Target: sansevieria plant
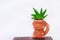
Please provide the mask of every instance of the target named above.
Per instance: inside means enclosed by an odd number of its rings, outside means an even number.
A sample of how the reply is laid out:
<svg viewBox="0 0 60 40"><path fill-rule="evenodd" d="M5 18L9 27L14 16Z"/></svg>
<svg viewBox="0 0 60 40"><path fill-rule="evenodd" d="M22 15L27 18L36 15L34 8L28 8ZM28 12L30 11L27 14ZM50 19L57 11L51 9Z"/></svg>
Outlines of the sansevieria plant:
<svg viewBox="0 0 60 40"><path fill-rule="evenodd" d="M34 29L33 37L36 38L44 38L46 34L47 34L49 30L49 26L47 22L43 20L45 19L44 18L48 17L47 16L47 14L45 14L47 10L47 9L44 10L41 8L39 13L35 8L33 8L34 12L35 13L30 15L32 15L32 19L34 19L33 24L32 22Z"/></svg>

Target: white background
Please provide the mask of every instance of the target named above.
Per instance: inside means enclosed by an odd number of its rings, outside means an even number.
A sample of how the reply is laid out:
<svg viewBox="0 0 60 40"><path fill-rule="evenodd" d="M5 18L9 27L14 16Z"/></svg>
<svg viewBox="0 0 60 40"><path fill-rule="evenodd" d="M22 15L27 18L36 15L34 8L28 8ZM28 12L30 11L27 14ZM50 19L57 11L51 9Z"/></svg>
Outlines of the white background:
<svg viewBox="0 0 60 40"><path fill-rule="evenodd" d="M32 24L33 20L31 18L31 14L34 13L32 8L37 8L35 9L40 10L40 8L46 9L47 7L47 11L48 17L45 18L45 22L46 20L47 22L50 26L50 30L48 34L45 36L50 36L54 39L52 40L60 40L60 0L0 0L0 40L13 40L14 37L21 37L22 35L22 37L26 36L24 37L29 36L31 37L33 33L33 29L34 31Z"/></svg>

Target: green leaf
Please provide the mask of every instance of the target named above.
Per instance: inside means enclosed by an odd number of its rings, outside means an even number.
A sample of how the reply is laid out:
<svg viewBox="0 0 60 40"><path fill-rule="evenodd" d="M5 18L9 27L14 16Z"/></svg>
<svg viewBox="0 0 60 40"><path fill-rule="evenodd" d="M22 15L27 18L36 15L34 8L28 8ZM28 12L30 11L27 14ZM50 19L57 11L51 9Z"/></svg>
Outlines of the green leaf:
<svg viewBox="0 0 60 40"><path fill-rule="evenodd" d="M47 10L46 8L42 13L42 16L44 16Z"/></svg>
<svg viewBox="0 0 60 40"><path fill-rule="evenodd" d="M42 13L42 9L41 7L40 14Z"/></svg>
<svg viewBox="0 0 60 40"><path fill-rule="evenodd" d="M49 15L45 15L43 18L43 19L48 16Z"/></svg>
<svg viewBox="0 0 60 40"><path fill-rule="evenodd" d="M35 16L35 14L30 14L33 16Z"/></svg>
<svg viewBox="0 0 60 40"><path fill-rule="evenodd" d="M39 15L38 11L34 8L33 9L37 16L38 15Z"/></svg>

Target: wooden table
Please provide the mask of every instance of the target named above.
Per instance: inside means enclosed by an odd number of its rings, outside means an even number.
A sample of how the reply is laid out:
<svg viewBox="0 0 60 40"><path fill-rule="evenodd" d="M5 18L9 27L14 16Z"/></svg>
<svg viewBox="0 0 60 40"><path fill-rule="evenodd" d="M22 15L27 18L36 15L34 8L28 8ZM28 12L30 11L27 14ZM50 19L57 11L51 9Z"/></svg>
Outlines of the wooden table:
<svg viewBox="0 0 60 40"><path fill-rule="evenodd" d="M27 37L16 37L12 40L53 40L51 37L39 38Z"/></svg>

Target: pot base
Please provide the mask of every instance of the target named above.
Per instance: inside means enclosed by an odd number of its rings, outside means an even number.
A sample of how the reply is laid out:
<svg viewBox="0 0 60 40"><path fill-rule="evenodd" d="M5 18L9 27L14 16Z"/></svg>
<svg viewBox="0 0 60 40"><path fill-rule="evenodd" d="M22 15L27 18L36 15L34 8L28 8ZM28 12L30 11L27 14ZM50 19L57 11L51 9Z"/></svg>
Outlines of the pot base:
<svg viewBox="0 0 60 40"><path fill-rule="evenodd" d="M41 37L32 37L35 38L45 38L45 36Z"/></svg>

